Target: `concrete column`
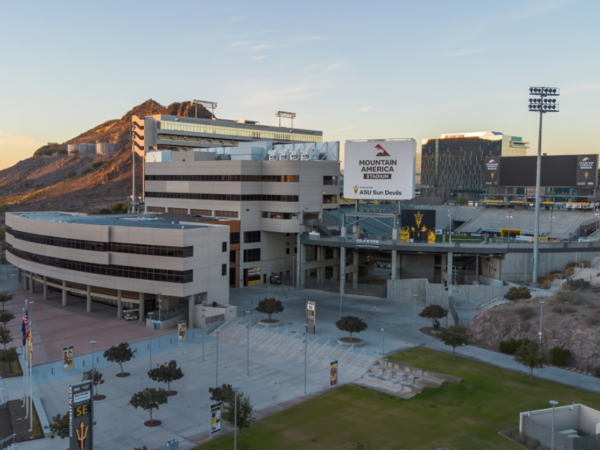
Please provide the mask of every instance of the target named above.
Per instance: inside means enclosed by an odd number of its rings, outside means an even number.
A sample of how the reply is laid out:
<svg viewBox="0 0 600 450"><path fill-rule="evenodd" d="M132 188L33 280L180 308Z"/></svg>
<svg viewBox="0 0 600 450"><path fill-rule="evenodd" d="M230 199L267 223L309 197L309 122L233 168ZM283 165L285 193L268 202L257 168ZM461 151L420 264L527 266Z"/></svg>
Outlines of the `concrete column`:
<svg viewBox="0 0 600 450"><path fill-rule="evenodd" d="M333 280L335 281L339 281L340 271L340 267L338 266L333 266ZM334 249L334 259L339 259L339 249Z"/></svg>
<svg viewBox="0 0 600 450"><path fill-rule="evenodd" d="M28 272L24 271L23 282L23 290L27 290L28 288L28 284L27 273Z"/></svg>
<svg viewBox="0 0 600 450"><path fill-rule="evenodd" d="M301 257L302 252L301 248L301 233L297 233L297 241L296 245L297 251L295 262L296 262L296 267L293 269L296 271L295 282L298 287L302 285L301 280L301 265L302 259L301 261L302 255Z"/></svg>
<svg viewBox="0 0 600 450"><path fill-rule="evenodd" d="M189 310L187 328L190 329L194 328L195 324L194 323L194 316L195 308L194 295L190 295L188 299Z"/></svg>
<svg viewBox="0 0 600 450"><path fill-rule="evenodd" d="M396 250L392 250L392 261L391 276L391 280L396 280L397 278L397 252Z"/></svg>
<svg viewBox="0 0 600 450"><path fill-rule="evenodd" d="M91 290L91 286L89 285L87 285L87 295L86 293L87 299L87 311L88 313L92 312L92 303Z"/></svg>
<svg viewBox="0 0 600 450"><path fill-rule="evenodd" d="M447 258L447 269L448 283L449 285L453 284L454 279L453 272L453 253L449 251Z"/></svg>
<svg viewBox="0 0 600 450"><path fill-rule="evenodd" d="M48 289L47 280L47 276L43 276L43 299L46 300L48 299Z"/></svg>
<svg viewBox="0 0 600 450"><path fill-rule="evenodd" d="M139 321L143 323L145 320L145 294L143 293L139 293Z"/></svg>
<svg viewBox="0 0 600 450"><path fill-rule="evenodd" d="M356 265L356 270L353 274L352 279L353 289L357 289L358 285L359 271L358 267L359 261L359 256L358 251L354 251L353 254L353 264Z"/></svg>
<svg viewBox="0 0 600 450"><path fill-rule="evenodd" d="M30 293L34 293L35 291L35 287L34 282L35 284L33 277L34 275L31 271L29 274L30 278L29 283Z"/></svg>
<svg viewBox="0 0 600 450"><path fill-rule="evenodd" d="M478 283L479 279L479 254L477 254L476 257L476 280Z"/></svg>
<svg viewBox="0 0 600 450"><path fill-rule="evenodd" d="M64 279L62 282L62 306L67 306L67 297L66 282Z"/></svg>
<svg viewBox="0 0 600 450"><path fill-rule="evenodd" d="M17 271L17 282L21 282L22 280L22 274L21 274L22 272L20 268L18 268Z"/></svg>
<svg viewBox="0 0 600 450"><path fill-rule="evenodd" d="M122 295L122 290L118 290L117 293L117 318L121 319L123 315Z"/></svg>
<svg viewBox="0 0 600 450"><path fill-rule="evenodd" d="M343 277L345 278L346 257L346 249L345 247L341 247L340 252L340 280L342 276ZM345 280L344 283L340 283L340 290L343 295L345 292Z"/></svg>
<svg viewBox="0 0 600 450"><path fill-rule="evenodd" d="M306 263L306 255L305 246L303 243L300 248L300 276L299 280L300 282L300 286L304 286L305 284L305 273L306 271L305 267Z"/></svg>

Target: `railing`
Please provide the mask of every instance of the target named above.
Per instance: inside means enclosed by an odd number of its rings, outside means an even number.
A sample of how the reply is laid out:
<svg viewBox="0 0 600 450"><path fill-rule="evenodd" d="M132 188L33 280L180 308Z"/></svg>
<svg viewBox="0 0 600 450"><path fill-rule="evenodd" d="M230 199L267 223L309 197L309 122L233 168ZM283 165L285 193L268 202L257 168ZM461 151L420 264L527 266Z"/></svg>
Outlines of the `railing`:
<svg viewBox="0 0 600 450"><path fill-rule="evenodd" d="M205 329L206 327L205 334L207 335L211 334L214 331L225 322L224 315L215 315L217 316L213 316L205 318Z"/></svg>
<svg viewBox="0 0 600 450"><path fill-rule="evenodd" d="M487 309L500 300L500 296L496 296L481 304L476 309L483 310Z"/></svg>
<svg viewBox="0 0 600 450"><path fill-rule="evenodd" d="M2 448L3 444L4 444L10 440L13 440L13 443L16 437L16 433L13 433L13 434L3 439L0 439L0 448Z"/></svg>
<svg viewBox="0 0 600 450"><path fill-rule="evenodd" d="M345 282L345 294L361 295L370 296L374 296L383 298L387 298L387 285L376 285L372 284L358 283L355 289L352 282ZM305 285L306 289L313 289L339 293L340 291L340 281L326 280L319 281L315 278L305 278Z"/></svg>
<svg viewBox="0 0 600 450"><path fill-rule="evenodd" d="M457 325L461 322L459 322L459 317L456 310L454 300L452 296L449 296L449 301L448 303L450 312L454 321L454 324Z"/></svg>

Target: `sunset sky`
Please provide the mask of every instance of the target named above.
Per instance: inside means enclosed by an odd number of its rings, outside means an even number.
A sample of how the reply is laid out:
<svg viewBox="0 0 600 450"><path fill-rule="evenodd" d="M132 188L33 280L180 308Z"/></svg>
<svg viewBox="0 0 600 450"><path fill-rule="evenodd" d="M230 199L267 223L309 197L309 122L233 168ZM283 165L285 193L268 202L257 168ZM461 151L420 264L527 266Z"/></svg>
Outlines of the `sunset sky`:
<svg viewBox="0 0 600 450"><path fill-rule="evenodd" d="M63 142L107 120L120 117L133 106L152 98L163 104L199 98L219 102L216 114L219 118L259 120L262 124L277 124L276 110L296 111L296 127L323 130L325 140L413 137L418 141L445 133L491 130L519 136L532 143L531 154L537 145L538 117L528 111L528 87L537 85L561 87L560 113L545 115L544 153L596 153L600 150L597 135L600 98L600 1L578 1L400 1L228 1L105 1L100 2L60 1L1 2L0 41L0 169L28 157L45 142Z"/></svg>

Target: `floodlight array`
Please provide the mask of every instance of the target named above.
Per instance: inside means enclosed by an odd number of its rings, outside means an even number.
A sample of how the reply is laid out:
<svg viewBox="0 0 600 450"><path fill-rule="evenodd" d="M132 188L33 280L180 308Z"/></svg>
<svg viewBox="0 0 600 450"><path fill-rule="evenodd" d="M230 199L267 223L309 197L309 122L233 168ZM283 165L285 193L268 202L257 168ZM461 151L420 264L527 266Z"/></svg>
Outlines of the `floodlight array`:
<svg viewBox="0 0 600 450"><path fill-rule="evenodd" d="M529 98L529 110L536 112L542 111L543 112L559 112L559 103L556 99L538 98Z"/></svg>
<svg viewBox="0 0 600 450"><path fill-rule="evenodd" d="M560 90L559 88L549 87L530 87L529 91L531 96L532 95L557 96L561 95L560 94Z"/></svg>

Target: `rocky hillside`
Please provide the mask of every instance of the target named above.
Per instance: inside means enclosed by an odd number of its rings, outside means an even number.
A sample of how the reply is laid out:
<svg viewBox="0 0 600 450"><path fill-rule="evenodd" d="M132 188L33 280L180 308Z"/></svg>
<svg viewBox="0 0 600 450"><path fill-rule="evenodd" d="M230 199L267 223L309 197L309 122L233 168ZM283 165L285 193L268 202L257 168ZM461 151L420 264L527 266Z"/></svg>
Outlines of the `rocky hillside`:
<svg viewBox="0 0 600 450"><path fill-rule="evenodd" d="M600 366L600 305L594 305L593 301L587 302L583 301L576 305L559 303L551 297L542 299L546 301L543 317L543 348L547 351L554 347L570 350L572 355L570 366L577 370L593 373L596 367ZM474 344L497 351L502 340L527 338L538 343L538 334L540 326L540 306L538 302L543 298L536 298L501 305L478 314L469 324L469 328L474 335Z"/></svg>
<svg viewBox="0 0 600 450"><path fill-rule="evenodd" d="M148 100L129 111L119 119L107 121L64 143L95 143L99 142L120 143L124 148L111 158L99 155L87 156L67 155L61 144L49 144L38 149L31 158L26 159L7 169L0 171L0 224L4 222L4 211L38 211L53 210L87 212L96 212L101 209L109 207L116 202L125 202L131 191L131 153L128 148L132 115L146 116L156 114L165 114L194 117L196 108L189 102L177 102L165 107L153 100ZM210 118L212 113L198 106L198 117ZM141 170L138 174L136 188L141 190ZM137 168L141 167L141 159L136 159Z"/></svg>

